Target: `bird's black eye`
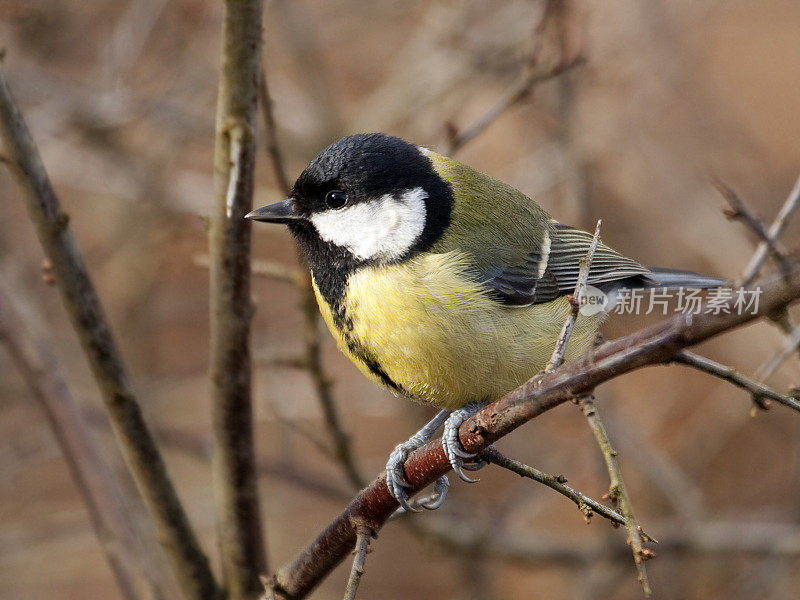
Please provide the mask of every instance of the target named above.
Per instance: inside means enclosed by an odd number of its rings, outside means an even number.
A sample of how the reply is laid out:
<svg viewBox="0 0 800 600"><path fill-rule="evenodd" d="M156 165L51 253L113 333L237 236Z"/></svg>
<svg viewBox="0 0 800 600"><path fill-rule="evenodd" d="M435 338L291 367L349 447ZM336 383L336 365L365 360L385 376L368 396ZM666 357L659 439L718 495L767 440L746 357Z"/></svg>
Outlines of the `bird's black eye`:
<svg viewBox="0 0 800 600"><path fill-rule="evenodd" d="M340 190L332 190L326 193L325 200L326 206L331 209L341 209L346 205L348 201L348 197L346 193Z"/></svg>

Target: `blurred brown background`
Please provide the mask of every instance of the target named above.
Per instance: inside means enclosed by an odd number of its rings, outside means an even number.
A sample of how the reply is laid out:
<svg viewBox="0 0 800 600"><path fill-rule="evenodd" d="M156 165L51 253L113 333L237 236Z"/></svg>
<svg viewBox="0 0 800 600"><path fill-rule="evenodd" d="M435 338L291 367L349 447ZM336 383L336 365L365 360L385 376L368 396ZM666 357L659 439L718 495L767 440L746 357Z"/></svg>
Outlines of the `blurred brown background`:
<svg viewBox="0 0 800 600"><path fill-rule="evenodd" d="M264 61L290 176L295 177L318 150L337 137L359 131L385 131L437 149L446 139L446 123L464 128L485 112L516 79L531 53L544 62L577 48L589 63L540 86L458 154L460 159L525 191L563 222L587 227L602 216L604 241L644 262L735 278L753 251L750 235L721 215L722 200L708 181L713 173L737 190L763 219L770 222L800 171L800 6L796 0L573 1L559 30L540 27L545 1L274 1L266 3ZM171 474L214 564L215 536L208 464L186 451L193 441L209 441L207 273L195 260L206 252L205 222L212 198L212 156L221 10L214 0L0 1L0 32L8 75L78 238L151 422L160 431ZM794 598L800 583L800 417L779 406L752 419L746 393L676 366L642 370L600 388L598 402L618 448L639 521L654 538L682 539L647 564L656 598ZM395 524L384 529L370 554L359 596L366 599L637 598L641 595L623 533L596 517L588 528L574 505L541 486L490 467L472 487L455 480L443 509L413 517L475 533L476 524L492 524L486 535L510 538L542 552L513 560L482 555L480 539L472 552L456 554ZM0 598L118 598L118 592L47 423L5 354L0 356ZM303 430L326 434L307 373L268 365L271 357L302 352L302 321L297 292L285 283L254 279L257 451L269 463L348 492L341 469L311 443ZM121 467L97 392L55 291L40 278L42 254L10 176L0 168L0 270L41 315L69 384L87 411L109 458ZM369 476L381 471L389 451L426 421L430 412L372 387L324 335L324 360L360 468ZM503 439L500 449L549 472L565 474L573 486L597 498L607 489L607 473L580 410L567 404ZM260 481L271 569L289 559L339 511L345 500L273 474ZM708 343L701 352L750 374L779 347L783 337L774 327L762 323ZM294 263L293 247L283 228L260 226L254 232L254 257ZM264 151L258 162L256 205L282 198ZM612 317L605 330L610 338L657 319ZM348 567L337 570L313 597L340 598ZM800 380L796 358L769 379L780 390ZM559 551L599 549L589 561L575 561ZM800 229L796 222L783 238L792 247ZM143 514L131 488L132 510ZM765 540L754 554L744 547Z"/></svg>

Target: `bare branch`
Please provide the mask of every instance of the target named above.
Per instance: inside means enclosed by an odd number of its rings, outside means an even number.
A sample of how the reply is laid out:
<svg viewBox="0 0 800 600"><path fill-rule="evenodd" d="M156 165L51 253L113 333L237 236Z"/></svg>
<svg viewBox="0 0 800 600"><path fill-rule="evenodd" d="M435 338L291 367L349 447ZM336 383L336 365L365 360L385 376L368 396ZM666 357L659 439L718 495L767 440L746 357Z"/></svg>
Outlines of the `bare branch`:
<svg viewBox="0 0 800 600"><path fill-rule="evenodd" d="M137 589L136 563L141 558L130 555L134 548L134 528L125 509L124 498L112 471L93 439L65 382L59 375L55 358L42 338L33 334L30 324L16 308L6 282L0 279L0 340L7 348L35 398L46 415L76 486L86 506L90 522L116 580L122 596L127 600L136 600L139 596ZM150 583L156 590L159 586L159 582L151 578Z"/></svg>
<svg viewBox="0 0 800 600"><path fill-rule="evenodd" d="M110 415L121 451L154 520L162 543L187 599L215 600L219 591L211 571L170 480L162 457L145 422L119 352L69 225L69 218L62 209L46 173L38 151L19 111L14 103L4 74L0 70L0 131L8 168L17 181L46 255L51 263L54 276L67 312L79 338Z"/></svg>
<svg viewBox="0 0 800 600"><path fill-rule="evenodd" d="M769 253L775 261L780 267L783 272L788 266L788 260L777 239L772 239L769 235L760 219L755 217L738 194L717 177L712 180L713 184L730 206L730 209L723 211L729 219L737 219L744 223L748 228L752 230L762 243L766 244Z"/></svg>
<svg viewBox="0 0 800 600"><path fill-rule="evenodd" d="M509 109L524 99L536 85L565 73L576 67L585 63L585 58L578 56L555 66L543 68L527 65L517 81L512 84L503 94L496 104L469 126L459 131L451 125L448 129L448 139L443 146L443 153L447 155L453 155L478 136L503 114Z"/></svg>
<svg viewBox="0 0 800 600"><path fill-rule="evenodd" d="M252 312L250 289L250 252L251 222L243 218L252 208L258 85L261 69L261 32L262 0L225 0L223 19L222 64L219 81L214 164L215 201L209 234L210 269L211 373L213 408L214 453L212 463L220 552L226 590L230 600L242 600L257 595L260 590L259 574L266 570L266 560L258 495L252 421L250 331Z"/></svg>
<svg viewBox="0 0 800 600"><path fill-rule="evenodd" d="M460 440L466 452L477 453L526 422L563 403L590 392L601 383L642 367L669 362L678 351L781 309L800 297L800 268L794 264L788 278L761 282L760 310L758 314L734 311L731 299L728 313L679 314L657 325L613 341L601 344L585 355L549 373L540 374L488 406L466 421L459 430ZM357 538L351 519L360 518L377 532L398 506L386 486L384 473L357 494L345 509L292 561L280 569L271 584L276 597L295 600L305 597L349 552ZM409 455L404 467L410 485L409 494L413 495L450 470L450 465L439 440L434 440Z"/></svg>
<svg viewBox="0 0 800 600"><path fill-rule="evenodd" d="M619 525L625 525L625 519L622 515L610 508L598 502L567 485L565 477L551 475L517 461L504 456L492 446L481 453L480 458L488 462L509 470L521 476L532 479L547 486L571 500L576 504L586 520L587 524L590 522L591 516L595 513Z"/></svg>
<svg viewBox="0 0 800 600"><path fill-rule="evenodd" d="M619 506L624 519L639 579L643 589L645 597L651 597L651 591L644 561L654 556L652 551L644 547L644 541L651 541L643 532L635 517L630 499L628 494L617 458L617 452L612 446L605 427L594 405L594 397L589 394L580 398L580 405L604 457L610 480L610 484L608 496L612 503Z"/></svg>
<svg viewBox="0 0 800 600"><path fill-rule="evenodd" d="M789 218L800 204L800 179L799 177L793 188L778 214L767 232L768 239L771 241L772 245L779 239ZM742 287L749 287L758 275L762 266L768 256L770 244L766 241L762 241L759 245L741 276Z"/></svg>
<svg viewBox="0 0 800 600"><path fill-rule="evenodd" d="M261 110L265 128L265 142L268 155L272 164L273 170L279 186L284 193L288 193L292 186L286 171L284 159L277 136L277 129L274 117L272 101L269 91L265 70L262 67L259 80L259 93Z"/></svg>
<svg viewBox="0 0 800 600"><path fill-rule="evenodd" d="M294 267L272 260L256 259L251 261L251 275L282 282L289 283L297 287L301 287L305 282L307 278L305 272L298 268ZM210 268L210 257L205 254L198 254L193 257L193 262L196 266Z"/></svg>
<svg viewBox="0 0 800 600"><path fill-rule="evenodd" d="M565 321L550 360L545 368L545 372L550 372L563 364L565 351L581 307L584 290L586 286L592 262L599 240L599 236L602 220L598 220L592 241L585 257L580 260L579 274L572 297L568 298L572 308L571 312Z"/></svg>
<svg viewBox="0 0 800 600"><path fill-rule="evenodd" d="M356 524L357 536L355 554L343 600L355 600L356 593L362 576L364 572L364 566L366 557L371 539L375 536L373 531L368 527L362 524Z"/></svg>
<svg viewBox="0 0 800 600"><path fill-rule="evenodd" d="M796 398L776 392L767 386L743 375L734 369L684 349L675 355L673 361L677 363L687 365L729 382L749 392L755 405L759 408L765 410L769 408L768 400L773 400L796 411L800 412L800 401ZM797 338L800 342L800 332ZM790 349L787 355L794 350Z"/></svg>
<svg viewBox="0 0 800 600"><path fill-rule="evenodd" d="M783 345L775 355L770 358L757 369L755 377L761 381L769 377L794 353L800 350L800 326L796 326L788 335Z"/></svg>

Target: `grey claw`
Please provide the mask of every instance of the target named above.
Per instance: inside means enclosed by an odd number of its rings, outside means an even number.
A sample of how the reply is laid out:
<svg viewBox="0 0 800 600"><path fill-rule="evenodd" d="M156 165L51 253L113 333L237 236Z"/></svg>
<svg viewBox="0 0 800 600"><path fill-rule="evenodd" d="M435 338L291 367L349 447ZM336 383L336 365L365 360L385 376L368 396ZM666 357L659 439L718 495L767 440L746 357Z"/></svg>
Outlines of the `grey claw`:
<svg viewBox="0 0 800 600"><path fill-rule="evenodd" d="M475 463L470 463L462 465L463 469L471 471L477 471L485 467L488 463L482 460Z"/></svg>
<svg viewBox="0 0 800 600"><path fill-rule="evenodd" d="M480 409L482 405L478 403L471 403L452 413L445 423L444 432L442 438L443 447L453 469L456 473L463 481L473 483L479 480L470 478L464 474L462 467L471 470L476 470L481 467L466 466L463 459L469 459L473 458L477 455L466 452L461 445L458 434L458 430L463 421Z"/></svg>
<svg viewBox="0 0 800 600"><path fill-rule="evenodd" d="M446 475L444 475L436 480L434 487L435 491L438 495L435 500L421 504L422 507L428 510L436 510L443 504L449 488L449 480Z"/></svg>
<svg viewBox="0 0 800 600"><path fill-rule="evenodd" d="M480 479L473 479L469 477L463 472L462 468L464 465L460 463L450 463L453 469L459 477L462 480L469 483L477 483Z"/></svg>
<svg viewBox="0 0 800 600"><path fill-rule="evenodd" d="M474 458L477 454L465 452L460 446L460 442L456 439L456 443L459 445L454 445L451 449L452 453L457 456L461 458L468 459Z"/></svg>

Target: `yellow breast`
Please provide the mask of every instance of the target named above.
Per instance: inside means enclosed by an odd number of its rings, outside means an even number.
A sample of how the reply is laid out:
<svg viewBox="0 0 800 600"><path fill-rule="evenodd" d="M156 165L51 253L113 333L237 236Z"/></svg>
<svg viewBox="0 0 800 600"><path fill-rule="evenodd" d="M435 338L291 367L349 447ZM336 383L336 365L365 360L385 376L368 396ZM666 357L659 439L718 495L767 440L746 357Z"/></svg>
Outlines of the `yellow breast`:
<svg viewBox="0 0 800 600"><path fill-rule="evenodd" d="M327 303L316 293L323 316L343 352L369 377L379 384L393 383L400 392L414 399L452 410L472 401L492 400L516 387L543 369L549 359L570 308L567 299L562 297L553 302L525 307L507 307L490 298L477 282L467 275L469 264L465 255L456 251L442 254L422 254L399 265L365 267L350 275L343 303L346 325L341 328ZM601 317L580 315L566 351L567 359L580 355L593 343Z"/></svg>

